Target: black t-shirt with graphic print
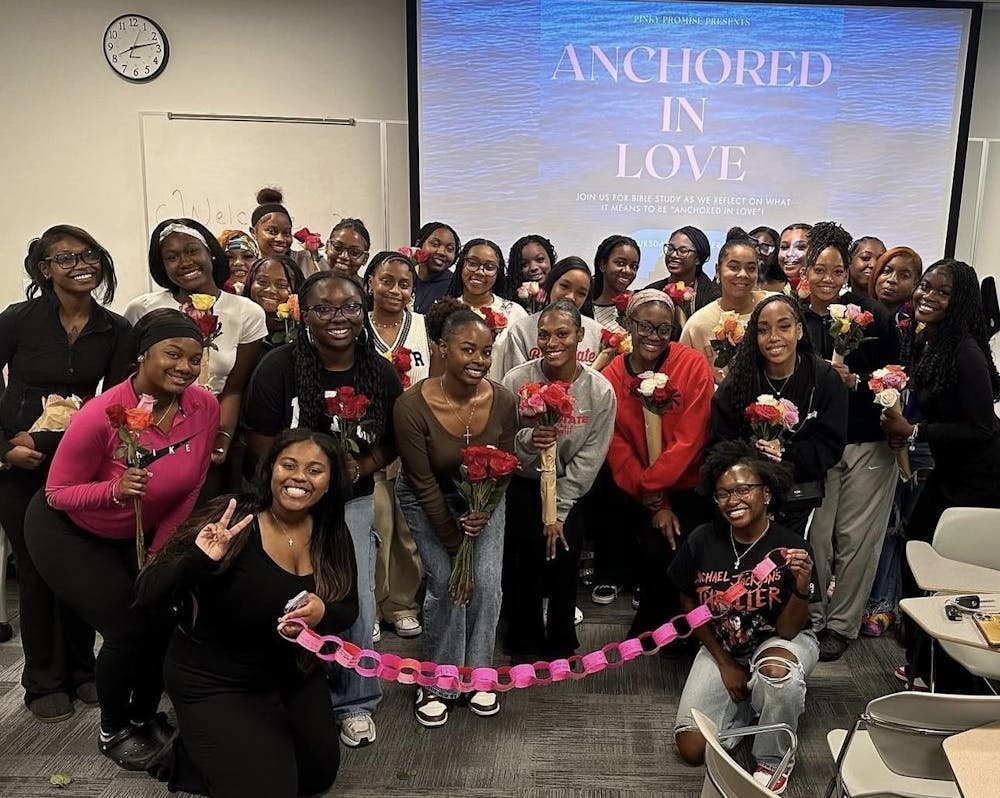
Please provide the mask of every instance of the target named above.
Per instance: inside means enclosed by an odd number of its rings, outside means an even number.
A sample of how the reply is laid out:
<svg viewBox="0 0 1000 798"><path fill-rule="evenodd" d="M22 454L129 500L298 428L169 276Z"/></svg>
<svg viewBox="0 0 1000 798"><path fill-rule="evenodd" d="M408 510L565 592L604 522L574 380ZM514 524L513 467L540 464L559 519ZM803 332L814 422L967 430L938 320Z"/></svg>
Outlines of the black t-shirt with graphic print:
<svg viewBox="0 0 1000 798"><path fill-rule="evenodd" d="M782 548L806 549L812 555L811 549L804 539L773 521L764 536L743 555L748 545L735 542L736 551L741 554L740 568L736 569L733 545L728 526L720 522L704 524L695 529L681 545L668 571L670 579L679 591L701 604L708 603L716 613L722 609L716 595L723 593L741 579L748 590L721 617L711 622L711 628L724 649L736 658L749 657L757 647L767 639L776 635L776 621L788 602L795 587L795 578L788 569L776 569L761 583L755 583L751 574L754 567L772 550ZM820 595L814 568L810 589L813 602ZM811 621L807 621L805 628L811 628Z"/></svg>
<svg viewBox="0 0 1000 798"><path fill-rule="evenodd" d="M241 426L263 435L274 436L285 429L299 427L299 409L294 367L294 346L285 344L267 353L254 371L243 393ZM370 440L394 441L392 410L395 401L402 392L402 386L395 369L387 359L379 357L375 360L384 373L384 382L387 388L386 416L383 428L379 430L366 429L359 431L358 442L361 456L369 454L372 447ZM346 386L355 387L356 368L343 371L321 370L319 377L324 395L329 395ZM368 476L352 484L352 498L373 494L375 478ZM325 414L316 432L331 432L331 420Z"/></svg>

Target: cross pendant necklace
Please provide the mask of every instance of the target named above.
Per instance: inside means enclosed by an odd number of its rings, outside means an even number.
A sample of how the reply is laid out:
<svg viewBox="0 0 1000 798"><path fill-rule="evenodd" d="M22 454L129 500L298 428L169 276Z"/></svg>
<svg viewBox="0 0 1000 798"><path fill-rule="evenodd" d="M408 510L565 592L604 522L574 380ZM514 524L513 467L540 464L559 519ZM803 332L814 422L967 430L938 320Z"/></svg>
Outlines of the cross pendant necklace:
<svg viewBox="0 0 1000 798"><path fill-rule="evenodd" d="M443 378L439 384L442 392L452 412L465 427L464 437L466 446L470 445L472 435L471 432L471 426L477 409L478 391L477 385L477 393L470 404L471 406L471 411L467 419L463 419L444 387Z"/></svg>

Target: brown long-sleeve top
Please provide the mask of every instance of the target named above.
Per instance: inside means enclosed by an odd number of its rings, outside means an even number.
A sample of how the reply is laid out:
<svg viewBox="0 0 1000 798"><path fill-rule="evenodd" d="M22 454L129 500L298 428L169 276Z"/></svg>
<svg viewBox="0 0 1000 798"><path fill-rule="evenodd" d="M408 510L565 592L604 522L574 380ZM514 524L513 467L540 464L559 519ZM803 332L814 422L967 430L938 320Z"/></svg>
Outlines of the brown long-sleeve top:
<svg viewBox="0 0 1000 798"><path fill-rule="evenodd" d="M456 480L462 460L462 450L467 446L489 445L513 453L517 422L515 397L501 385L492 382L494 394L490 413L486 426L466 444L464 435L454 436L443 427L424 398L422 391L425 380L421 380L399 397L394 406L394 426L396 443L404 475L417 497L430 524L447 550L452 554L462 542L462 533L445 497L457 495Z"/></svg>

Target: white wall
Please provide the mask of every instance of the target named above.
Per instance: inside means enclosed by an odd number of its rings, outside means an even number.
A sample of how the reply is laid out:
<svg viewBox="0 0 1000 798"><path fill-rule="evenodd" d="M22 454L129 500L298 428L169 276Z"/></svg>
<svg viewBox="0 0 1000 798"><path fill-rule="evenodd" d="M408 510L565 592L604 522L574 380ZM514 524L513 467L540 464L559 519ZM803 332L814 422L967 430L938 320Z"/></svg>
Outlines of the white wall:
<svg viewBox="0 0 1000 798"><path fill-rule="evenodd" d="M2 179L0 258L8 277L0 282L0 308L23 297L23 262L27 242L52 224L71 223L88 229L113 253L120 276L119 309L147 285L145 229L138 116L141 111L209 112L260 115L350 117L393 120L406 119L405 3L401 0L295 0L279 3L256 0L85 0L32 0L28 2L4 2L0 38L0 173ZM170 60L162 76L147 84L130 84L113 74L102 54L102 36L111 19L128 12L147 14L162 25L170 42ZM392 187L394 195L406 198L406 183Z"/></svg>

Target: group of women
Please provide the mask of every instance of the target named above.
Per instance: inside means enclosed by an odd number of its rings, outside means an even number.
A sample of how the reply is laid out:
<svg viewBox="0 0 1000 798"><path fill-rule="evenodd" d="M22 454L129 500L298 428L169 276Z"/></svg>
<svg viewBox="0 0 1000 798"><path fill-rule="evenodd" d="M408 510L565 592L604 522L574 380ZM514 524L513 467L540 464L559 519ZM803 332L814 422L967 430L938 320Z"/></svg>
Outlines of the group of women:
<svg viewBox="0 0 1000 798"><path fill-rule="evenodd" d="M1000 428L992 408L1000 390L975 272L964 263L942 259L924 271L916 252L850 236L835 223L730 231L709 277L710 241L697 227L680 228L663 245L668 278L634 291L641 249L631 237L614 234L599 244L592 266L577 256L560 259L546 237L525 235L508 254L484 237L465 242L444 222L424 225L411 248L369 254L371 239L360 219L334 225L324 249L291 250L292 218L278 193L263 191L249 231L225 231L217 238L194 219L166 219L151 234L148 271L161 290L133 298L122 317L107 309L117 287L112 257L88 232L65 224L51 228L28 246L29 299L0 313L0 362L9 372L0 408L0 520L17 556L26 707L43 722L68 718L75 699L101 706L100 750L125 769L153 771L179 788L219 796L290 796L326 790L337 774L339 747L374 743L379 681L311 660L286 641L306 626L372 648L388 624L401 636L422 636L422 660L482 668L493 664L502 609L507 620L501 645L514 663L565 658L576 652L576 570L586 540L597 546L596 599L608 604L624 586L635 587L634 637L701 603L714 608L677 709L675 733L680 756L699 763L705 749L689 711L698 707L725 728L759 716L794 726L804 706L807 677L819 659L836 659L858 633L897 484L893 452L926 444L934 461L908 532L928 539L942 510L956 504L995 507L1000 479ZM493 510L472 512L456 486L465 448L492 446L515 455L519 466ZM423 726L440 727L460 705L484 717L501 711L498 692L429 688L414 693L414 715ZM856 303L874 317L861 345L840 362L831 352L830 305ZM906 365L911 381L906 417L880 412L866 383L872 371L894 363ZM557 423L538 424L519 406L518 391L534 383L563 383L572 401ZM795 405L781 436L762 434L745 412L763 393ZM756 777L780 793L791 771L776 772L782 744L755 742ZM540 455L555 443L555 519L543 516ZM724 364L712 343L722 314L736 315L744 332ZM44 424L43 400L91 396L66 424ZM451 579L456 553L472 539L474 588L458 591ZM543 308L517 304L518 288L531 281L544 288ZM763 583L752 569L778 551L785 556ZM175 710L180 734L157 708L164 685ZM604 331L630 336L622 352ZM94 630L104 639L95 662Z"/></svg>

